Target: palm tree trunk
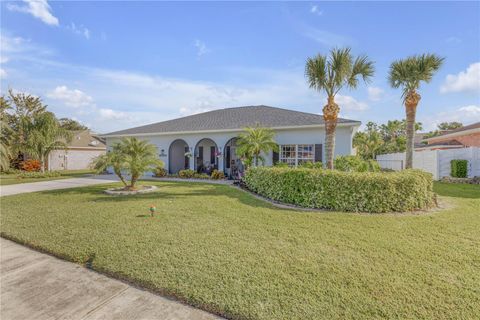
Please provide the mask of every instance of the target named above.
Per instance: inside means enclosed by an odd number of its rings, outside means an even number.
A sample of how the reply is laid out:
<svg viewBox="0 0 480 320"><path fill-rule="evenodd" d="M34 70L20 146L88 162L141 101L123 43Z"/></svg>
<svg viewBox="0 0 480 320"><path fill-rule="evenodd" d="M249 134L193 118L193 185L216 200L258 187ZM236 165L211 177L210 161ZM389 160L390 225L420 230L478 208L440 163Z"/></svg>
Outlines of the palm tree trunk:
<svg viewBox="0 0 480 320"><path fill-rule="evenodd" d="M114 170L116 175L118 176L120 180L126 188L127 184L120 170Z"/></svg>
<svg viewBox="0 0 480 320"><path fill-rule="evenodd" d="M134 175L133 174L131 178L130 189L133 190L134 190L136 182L137 182L138 176Z"/></svg>
<svg viewBox="0 0 480 320"><path fill-rule="evenodd" d="M413 90L407 94L405 101L406 115L406 133L407 137L406 146L406 161L405 168L408 169L413 167L414 138L415 130L415 126L416 110L419 100L420 102L421 96Z"/></svg>
<svg viewBox="0 0 480 320"><path fill-rule="evenodd" d="M339 109L338 105L334 101L334 97L329 95L327 105L324 106L323 111L323 115L325 122L326 137L325 140L326 165L327 169L334 169L333 159L334 161L335 139L335 132L336 128Z"/></svg>

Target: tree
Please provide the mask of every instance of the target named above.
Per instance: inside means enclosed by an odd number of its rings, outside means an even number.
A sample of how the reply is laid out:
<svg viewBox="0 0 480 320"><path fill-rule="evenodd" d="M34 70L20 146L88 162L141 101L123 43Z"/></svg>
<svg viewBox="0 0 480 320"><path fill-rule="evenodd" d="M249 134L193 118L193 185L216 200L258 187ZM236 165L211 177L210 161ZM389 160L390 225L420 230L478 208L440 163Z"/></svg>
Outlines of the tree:
<svg viewBox="0 0 480 320"><path fill-rule="evenodd" d="M450 130L454 130L463 127L463 124L459 122L454 121L452 122L443 122L441 123L437 126L439 130L445 130L443 131Z"/></svg>
<svg viewBox="0 0 480 320"><path fill-rule="evenodd" d="M154 168L154 167L163 165L163 162L157 157L157 148L149 142L132 137L128 137L113 145L111 150L106 155L98 157L92 162L92 167L98 172L106 171L104 170L111 166L124 185L125 189L131 190L135 190L135 186L138 180L145 172ZM128 185L125 180L122 173L124 171L130 176L130 182Z"/></svg>
<svg viewBox="0 0 480 320"><path fill-rule="evenodd" d="M2 132L3 137L10 149L13 156L16 157L25 153L27 134L27 130L32 124L34 117L45 112L47 106L43 104L40 98L29 94L21 93L15 93L11 88L8 92L7 96L2 96L0 100L1 104L0 109L2 121L11 129L8 133Z"/></svg>
<svg viewBox="0 0 480 320"><path fill-rule="evenodd" d="M368 122L366 125L366 130L363 132L357 132L354 137L353 141L353 145L356 149L359 156L366 160L371 159L375 159L376 155L379 154L381 148L384 143L383 138L376 124L372 122Z"/></svg>
<svg viewBox="0 0 480 320"><path fill-rule="evenodd" d="M426 83L430 82L435 72L440 68L443 63L444 59L433 54L424 54L422 55L412 56L402 60L398 60L393 62L390 67L389 78L390 85L394 88L403 88L402 96L406 110L406 133L407 137L406 144L406 168L412 168L413 160L415 125L416 109L421 97L418 90L422 81Z"/></svg>
<svg viewBox="0 0 480 320"><path fill-rule="evenodd" d="M71 140L72 136L71 132L61 127L54 114L50 112L44 112L34 116L33 120L26 129L25 151L32 157L34 157L41 161L42 166L40 171L45 172L46 159L52 150L66 148L69 141Z"/></svg>
<svg viewBox="0 0 480 320"><path fill-rule="evenodd" d="M360 76L367 83L374 73L373 62L369 61L368 56L359 56L354 58L350 52L350 48L332 49L329 56L319 55L307 59L305 70L305 74L310 88L327 93L327 103L323 108L323 117L325 121L326 139L325 143L326 159L326 167L333 170L333 161L335 145L335 132L340 108L335 102L335 97L342 88L355 89L358 85Z"/></svg>
<svg viewBox="0 0 480 320"><path fill-rule="evenodd" d="M275 133L272 129L261 127L258 125L254 127L249 127L245 128L243 133L240 134L237 143L237 154L244 157L253 159L254 166L258 166L259 160L264 164L265 160L261 155L261 153L268 153L273 150L274 151L278 151L278 146L274 139Z"/></svg>
<svg viewBox="0 0 480 320"><path fill-rule="evenodd" d="M67 130L74 131L88 130L88 128L77 121L73 119L67 118L60 118L59 121L61 127Z"/></svg>

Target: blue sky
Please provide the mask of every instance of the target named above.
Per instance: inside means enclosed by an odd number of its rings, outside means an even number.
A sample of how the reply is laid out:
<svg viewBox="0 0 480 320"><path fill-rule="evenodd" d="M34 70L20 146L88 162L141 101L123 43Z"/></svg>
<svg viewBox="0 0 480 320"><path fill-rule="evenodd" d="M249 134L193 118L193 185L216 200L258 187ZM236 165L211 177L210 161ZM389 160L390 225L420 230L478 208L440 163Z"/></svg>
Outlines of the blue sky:
<svg viewBox="0 0 480 320"><path fill-rule="evenodd" d="M350 46L355 54L366 54L375 61L376 73L371 83L361 85L355 91L343 90L337 100L343 117L359 120L381 122L405 117L399 91L389 88L387 80L388 67L393 60L420 53L431 52L446 57L445 63L431 83L420 87L422 99L416 116L428 131L443 121L461 121L465 124L480 121L480 2L148 2L48 2L43 1L1 2L1 92L11 88L40 96L59 117L73 117L101 133L219 108L263 104L320 114L325 96L309 89L304 78L304 64L307 57L326 52L333 47Z"/></svg>

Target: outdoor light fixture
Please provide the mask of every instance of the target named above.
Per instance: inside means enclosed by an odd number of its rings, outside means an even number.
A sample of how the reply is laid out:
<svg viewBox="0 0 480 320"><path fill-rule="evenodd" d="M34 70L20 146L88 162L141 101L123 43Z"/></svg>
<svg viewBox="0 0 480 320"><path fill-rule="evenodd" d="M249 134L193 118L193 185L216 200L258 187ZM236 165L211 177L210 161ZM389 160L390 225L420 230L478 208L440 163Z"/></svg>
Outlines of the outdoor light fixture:
<svg viewBox="0 0 480 320"><path fill-rule="evenodd" d="M161 157L166 157L167 156L164 149L161 149L161 151L159 155Z"/></svg>

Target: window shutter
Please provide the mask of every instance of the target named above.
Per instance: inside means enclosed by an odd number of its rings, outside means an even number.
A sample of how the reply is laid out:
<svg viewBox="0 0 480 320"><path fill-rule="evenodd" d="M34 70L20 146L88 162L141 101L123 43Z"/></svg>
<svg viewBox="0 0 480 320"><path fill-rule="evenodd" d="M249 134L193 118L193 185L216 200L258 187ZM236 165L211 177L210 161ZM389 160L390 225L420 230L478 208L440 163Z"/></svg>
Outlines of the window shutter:
<svg viewBox="0 0 480 320"><path fill-rule="evenodd" d="M272 161L273 165L276 165L279 161L279 153L274 151L272 153Z"/></svg>
<svg viewBox="0 0 480 320"><path fill-rule="evenodd" d="M317 162L322 162L322 144L315 144L315 150L314 161Z"/></svg>

